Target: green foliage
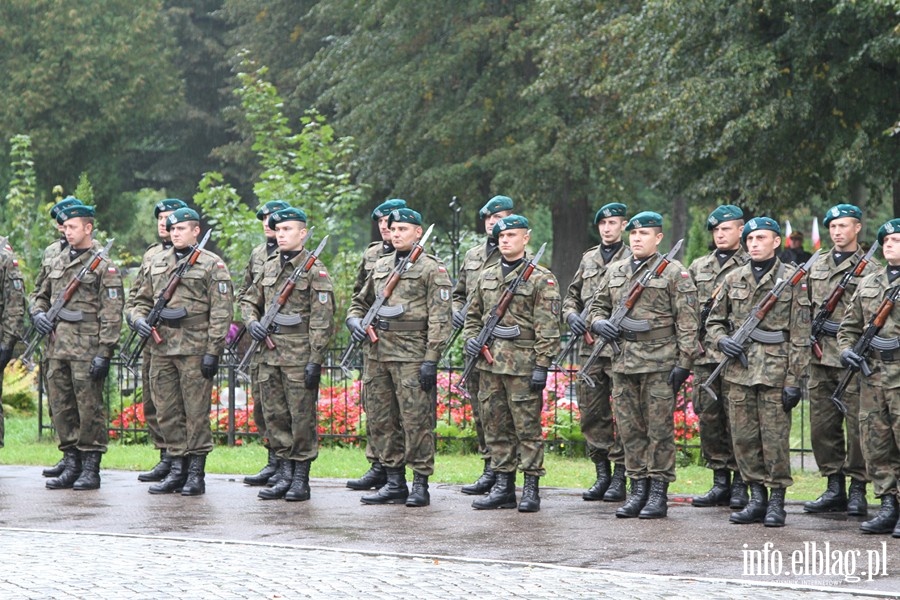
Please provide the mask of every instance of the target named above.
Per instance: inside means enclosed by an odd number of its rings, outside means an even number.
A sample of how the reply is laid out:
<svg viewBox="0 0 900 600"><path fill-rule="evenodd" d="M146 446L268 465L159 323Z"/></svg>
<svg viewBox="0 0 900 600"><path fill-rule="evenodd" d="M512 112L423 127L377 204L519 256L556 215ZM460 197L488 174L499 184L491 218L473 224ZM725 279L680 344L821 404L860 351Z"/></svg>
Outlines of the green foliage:
<svg viewBox="0 0 900 600"><path fill-rule="evenodd" d="M257 232L259 228L255 215L241 200L236 190L224 181L223 174L216 172L210 172L204 174L198 185L199 190L192 199L201 210L203 216L215 231L212 237L230 265L240 265L246 263L254 246L259 243ZM232 275L235 279L241 273L232 267Z"/></svg>
<svg viewBox="0 0 900 600"><path fill-rule="evenodd" d="M711 236L706 227L706 219L711 211L703 206L693 206L689 208L689 230L687 236L687 244L684 254L683 264L688 265L696 259L709 253L709 244L711 241Z"/></svg>
<svg viewBox="0 0 900 600"><path fill-rule="evenodd" d="M144 188L137 191L124 193L113 200L102 226L107 237L115 237L115 243L112 249L114 260L119 266L139 266L144 251L149 245L158 241L156 221L153 210L156 203L168 196L162 191Z"/></svg>
<svg viewBox="0 0 900 600"><path fill-rule="evenodd" d="M25 416L34 415L37 407L36 378L37 371L28 371L19 361L9 364L2 374L3 380L3 393L2 402L5 413L8 417Z"/></svg>
<svg viewBox="0 0 900 600"><path fill-rule="evenodd" d="M87 172L81 172L78 183L73 194L77 198L87 205L92 206L95 204L94 191L93 185L91 183Z"/></svg>

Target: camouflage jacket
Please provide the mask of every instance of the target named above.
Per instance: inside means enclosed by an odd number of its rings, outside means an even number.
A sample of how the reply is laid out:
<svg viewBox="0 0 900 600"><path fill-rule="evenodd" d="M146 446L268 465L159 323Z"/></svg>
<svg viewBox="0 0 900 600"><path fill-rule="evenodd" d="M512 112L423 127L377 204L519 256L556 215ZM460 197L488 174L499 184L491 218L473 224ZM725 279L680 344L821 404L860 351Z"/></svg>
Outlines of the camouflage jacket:
<svg viewBox="0 0 900 600"><path fill-rule="evenodd" d="M835 265L833 249L823 256L813 265L808 274L808 294L811 304L811 314L813 318L846 272L853 269L866 252L860 247L855 254L842 261L840 265ZM842 297L834 311L828 320L835 329L839 326L858 284L866 275L879 271L879 264L873 259L865 268L861 277L850 279ZM823 355L820 360L812 353L811 364L842 368L836 336L827 334L823 331L818 340Z"/></svg>
<svg viewBox="0 0 900 600"><path fill-rule="evenodd" d="M570 314L575 313L579 314L590 304L602 278L609 265L625 258L630 258L631 252L627 245L623 244L619 250L615 253L608 263L604 263L599 244L593 247L584 253L578 268L568 289L562 307L563 324L565 324ZM589 356L592 351L592 346L588 346L583 340L579 344L581 356ZM601 352L601 356L612 357L612 350L609 346Z"/></svg>
<svg viewBox="0 0 900 600"><path fill-rule="evenodd" d="M488 254L487 241L468 250L463 259L458 279L453 291L452 311L460 311L467 301L470 293L478 284L478 279L483 270L487 267L499 263L500 254L496 246Z"/></svg>
<svg viewBox="0 0 900 600"><path fill-rule="evenodd" d="M0 248L0 346L7 348L15 344L17 340L22 338L24 334L25 299L23 281L16 258L11 248L8 244L5 248Z"/></svg>
<svg viewBox="0 0 900 600"><path fill-rule="evenodd" d="M715 251L698 258L692 262L688 270L697 288L698 300L698 319L706 301L712 299L715 304L712 295L723 281L728 273L750 261L749 255L743 248L739 248L724 264L720 265ZM708 365L717 364L723 360L724 356L715 345L709 343L702 339L702 346L705 352L696 358L695 365ZM705 334L706 323L698 323ZM718 294L721 295L721 288Z"/></svg>
<svg viewBox="0 0 900 600"><path fill-rule="evenodd" d="M369 244L364 252L362 260L359 266L353 290L353 296L359 293L364 285L369 275L374 268L375 264L379 258L393 252L393 248L389 246L385 246L384 242L377 241Z"/></svg>
<svg viewBox="0 0 900 600"><path fill-rule="evenodd" d="M277 246L270 253L267 242L263 242L252 249L248 263L244 271L242 283L235 295L239 302L243 295L250 286L254 284L263 271L264 265L269 257L273 255L278 255Z"/></svg>
<svg viewBox="0 0 900 600"><path fill-rule="evenodd" d="M810 352L809 342L810 308L806 282L804 279L793 288L789 286L785 289L774 306L759 325L759 329L770 332L784 332L785 342L774 344L767 344L751 341L745 351L750 367L746 369L737 360L731 361L723 373L724 380L744 386L759 385L780 388L787 386L800 387L808 368ZM727 336L744 322L754 307L774 286L776 280L790 277L795 267L785 265L777 259L774 265L762 278L758 285L751 271L751 262L727 274L718 302L713 307L707 322L707 344L717 347L719 340Z"/></svg>
<svg viewBox="0 0 900 600"><path fill-rule="evenodd" d="M900 281L895 280L892 285L889 281L884 268L866 276L859 282L855 293L846 308L837 336L837 343L840 350L853 348L880 306L890 288L900 285ZM879 352L870 352L866 358L874 373L881 372L880 385L887 389L900 389L900 361L896 360L887 362L880 359ZM877 336L882 339L895 340L900 336L900 303L896 303Z"/></svg>
<svg viewBox="0 0 900 600"><path fill-rule="evenodd" d="M171 310L183 309L187 313L183 318L170 322L161 321L157 329L164 342L157 345L151 340L147 345L152 355L177 356L210 354L218 356L222 352L232 317L232 282L227 268L218 256L203 249L196 263L187 270L167 306ZM130 313L132 323L138 318L145 318L152 309L158 296L165 288L176 266L174 247L155 255L148 266L148 276L142 281Z"/></svg>
<svg viewBox="0 0 900 600"><path fill-rule="evenodd" d="M97 356L111 357L120 335L124 297L120 272L112 262L104 261L94 271L87 274L65 306L68 311L81 311L82 319L75 321L58 320L53 335L48 336L45 357L55 359L88 361ZM95 240L90 248L71 261L68 251L60 252L49 264L45 279L32 296L31 314L48 310L54 301L85 265L89 265L93 254L104 247Z"/></svg>
<svg viewBox="0 0 900 600"><path fill-rule="evenodd" d="M41 263L38 274L35 281L34 288L36 290L40 288L45 280L51 264L58 255L68 248L68 242L63 238L54 241L45 248L42 254Z"/></svg>
<svg viewBox="0 0 900 600"><path fill-rule="evenodd" d="M499 325L505 327L519 326L520 335L512 340L496 337L490 349L495 361L489 366L483 356L479 357L476 368L497 374L530 376L535 366L549 367L559 349L561 301L558 283L554 275L545 267L538 265L528 280L518 287L510 304ZM509 285L527 265L528 255L526 259L514 270L503 277L500 261L485 268L478 279L478 286L471 290L472 304L466 318L463 333L465 339L475 338L490 317L492 311Z"/></svg>
<svg viewBox="0 0 900 600"><path fill-rule="evenodd" d="M696 288L689 274L678 261L672 261L659 277L652 277L628 315L631 319L647 321L651 330L644 335L649 339L638 339L631 341L621 337L618 342L622 352L613 359L613 371L617 373L635 373L668 372L675 366L690 369L698 350L698 312ZM633 283L658 259L658 254L650 257L632 274L631 259L624 259L611 264L602 278L592 303L589 322L608 318L619 303L629 292Z"/></svg>
<svg viewBox="0 0 900 600"><path fill-rule="evenodd" d="M423 254L415 263L402 274L391 296L385 304L389 311L403 312L391 318L378 318L375 329L380 341L368 345L367 358L382 362L437 361L452 331L451 318L451 281L443 262L435 256ZM359 293L354 296L347 317L363 318L384 287L395 266L395 252L379 258ZM405 331L391 330L392 326L410 329Z"/></svg>
<svg viewBox="0 0 900 600"><path fill-rule="evenodd" d="M272 351L264 344L259 344L255 361L280 366L304 365L308 362L322 364L325 352L334 334L334 315L335 307L332 282L324 265L317 260L309 271L298 279L292 292L276 317L276 327L271 337L276 347ZM241 315L245 325L262 318L293 272L305 262L306 254L302 252L282 266L280 256L277 252L268 257L259 276L244 292L240 299Z"/></svg>
<svg viewBox="0 0 900 600"><path fill-rule="evenodd" d="M128 292L128 296L125 303L125 310L127 314L133 308L137 292L147 274L148 269L153 257L164 250L164 246L161 242L157 242L148 246L143 255L141 264Z"/></svg>

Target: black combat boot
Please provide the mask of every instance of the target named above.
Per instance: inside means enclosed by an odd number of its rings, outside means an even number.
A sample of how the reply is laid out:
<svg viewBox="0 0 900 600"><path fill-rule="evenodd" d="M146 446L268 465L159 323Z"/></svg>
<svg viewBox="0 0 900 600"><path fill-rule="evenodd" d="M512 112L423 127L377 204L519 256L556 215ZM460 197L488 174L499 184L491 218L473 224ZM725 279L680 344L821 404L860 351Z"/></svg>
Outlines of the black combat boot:
<svg viewBox="0 0 900 600"><path fill-rule="evenodd" d="M372 463L368 471L361 477L357 479L347 481L346 486L351 489L361 491L374 489L378 490L387 483L387 475L384 466L378 461Z"/></svg>
<svg viewBox="0 0 900 600"><path fill-rule="evenodd" d="M847 514L850 516L867 516L868 512L868 507L866 495L866 482L851 478L849 488L847 507Z"/></svg>
<svg viewBox="0 0 900 600"><path fill-rule="evenodd" d="M472 507L479 510L505 508L516 508L516 492L515 487L516 471L511 472L495 472L496 476L496 481L488 496L477 499L472 503Z"/></svg>
<svg viewBox="0 0 900 600"><path fill-rule="evenodd" d="M285 500L290 502L297 501L305 501L310 499L311 493L309 482L309 476L311 464L310 460L304 461L294 461L293 479L290 487L284 496Z"/></svg>
<svg viewBox="0 0 900 600"><path fill-rule="evenodd" d="M848 500L845 489L845 480L843 475L839 474L832 474L827 477L827 486L825 492L819 496L816 500L804 503L804 512L811 513L844 512L847 511Z"/></svg>
<svg viewBox="0 0 900 600"><path fill-rule="evenodd" d="M648 499L645 505L640 511L638 516L642 519L654 519L665 518L667 515L667 491L669 482L664 480L652 479L650 485L650 490Z"/></svg>
<svg viewBox="0 0 900 600"><path fill-rule="evenodd" d="M64 468L61 474L57 478L49 479L46 483L47 489L68 489L72 488L75 482L81 475L82 466L80 452L75 449L64 451Z"/></svg>
<svg viewBox="0 0 900 600"><path fill-rule="evenodd" d="M626 496L626 472L625 465L621 463L615 463L610 484L603 496L602 500L606 502L621 502L625 500Z"/></svg>
<svg viewBox="0 0 900 600"><path fill-rule="evenodd" d="M74 483L72 487L75 490L90 490L99 489L101 481L99 473L100 463L102 455L100 451L88 451L82 453L82 470L80 476Z"/></svg>
<svg viewBox="0 0 900 600"><path fill-rule="evenodd" d="M48 478L52 478L59 477L62 473L65 467L65 456L63 456L53 467L49 467L42 470L42 476Z"/></svg>
<svg viewBox="0 0 900 600"><path fill-rule="evenodd" d="M496 475L491 466L491 459L487 458L483 460L485 465L483 471L479 478L472 484L461 487L461 492L468 495L482 495L488 493L496 482Z"/></svg>
<svg viewBox="0 0 900 600"><path fill-rule="evenodd" d="M641 479L631 479L631 493L624 505L619 508L615 513L617 518L632 518L637 517L646 504L648 500L650 488L649 481L646 477Z"/></svg>
<svg viewBox="0 0 900 600"><path fill-rule="evenodd" d="M158 482L163 480L168 474L171 468L171 458L169 458L165 449L160 449L160 461L148 472L138 474L138 480L142 482Z"/></svg>
<svg viewBox="0 0 900 600"><path fill-rule="evenodd" d="M595 464L597 478L593 485L586 491L582 495L583 500L588 501L599 501L603 500L604 495L610 486L611 482L610 464L608 460L603 459Z"/></svg>
<svg viewBox="0 0 900 600"><path fill-rule="evenodd" d="M785 494L785 488L773 488L771 491L766 512L764 519L764 527L783 527L785 524L786 513L784 508Z"/></svg>
<svg viewBox="0 0 900 600"><path fill-rule="evenodd" d="M539 483L539 477L535 475L530 475L526 474L524 478L523 491L521 499L518 505L518 512L538 512L540 508Z"/></svg>
<svg viewBox="0 0 900 600"><path fill-rule="evenodd" d="M405 472L405 467L385 467L387 480L385 485L380 488L376 494L361 497L361 502L365 504L372 504L376 505L385 504L404 504L409 494L406 483Z"/></svg>
<svg viewBox="0 0 900 600"><path fill-rule="evenodd" d="M197 496L205 493L205 470L206 454L190 455L188 458L188 470L187 477L181 492L181 496Z"/></svg>
<svg viewBox="0 0 900 600"><path fill-rule="evenodd" d="M733 474L731 488L731 494L729 502L729 507L734 510L739 510L745 508L749 501L748 491L747 486L744 482L739 471L734 471Z"/></svg>
<svg viewBox="0 0 900 600"><path fill-rule="evenodd" d="M408 496L405 503L407 507L421 507L430 505L430 495L428 489L428 476L414 472L414 479Z"/></svg>
<svg viewBox="0 0 900 600"><path fill-rule="evenodd" d="M274 486L264 488L258 493L258 497L264 500L283 499L292 485L295 462L289 459L279 459L279 476L278 481Z"/></svg>
<svg viewBox="0 0 900 600"><path fill-rule="evenodd" d="M763 522L765 518L768 504L767 493L767 489L760 483L750 484L750 499L744 509L739 512L731 513L729 521L736 524L746 524Z"/></svg>
<svg viewBox="0 0 900 600"><path fill-rule="evenodd" d="M879 534L892 533L897 525L899 515L897 497L890 493L881 497L881 507L879 511L873 519L861 523L860 528L864 533Z"/></svg>
<svg viewBox="0 0 900 600"><path fill-rule="evenodd" d="M247 476L243 478L243 483L250 486L263 486L267 484L269 480L278 470L278 458L276 452L269 447L267 464L255 475Z"/></svg>
<svg viewBox="0 0 900 600"><path fill-rule="evenodd" d="M181 492L187 477L187 472L185 466L186 457L180 457L170 456L171 464L170 472L163 481L149 487L148 491L152 494L162 494L177 493Z"/></svg>
<svg viewBox="0 0 900 600"><path fill-rule="evenodd" d="M727 506L730 504L731 494L730 471L727 469L714 469L713 487L704 494L693 498L692 505L696 507L704 507Z"/></svg>

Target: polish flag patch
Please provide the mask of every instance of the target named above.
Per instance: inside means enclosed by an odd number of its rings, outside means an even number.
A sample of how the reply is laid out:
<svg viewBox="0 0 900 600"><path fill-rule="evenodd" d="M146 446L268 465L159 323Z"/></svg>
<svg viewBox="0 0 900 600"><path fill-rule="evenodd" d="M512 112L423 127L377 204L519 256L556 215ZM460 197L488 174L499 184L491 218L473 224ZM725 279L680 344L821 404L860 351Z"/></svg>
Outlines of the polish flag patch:
<svg viewBox="0 0 900 600"><path fill-rule="evenodd" d="M328 275L326 270L321 270L317 273L319 273L319 277L327 277L327 275Z"/></svg>
<svg viewBox="0 0 900 600"><path fill-rule="evenodd" d="M222 269L226 268L225 267L225 263L220 261L216 263L217 268Z"/></svg>
<svg viewBox="0 0 900 600"><path fill-rule="evenodd" d="M12 263L14 267L18 267L19 265L19 261L16 259L15 258L12 262Z"/></svg>
<svg viewBox="0 0 900 600"><path fill-rule="evenodd" d="M442 273L446 273L447 271L445 267L443 266L439 266L438 269L438 271Z"/></svg>
<svg viewBox="0 0 900 600"><path fill-rule="evenodd" d="M681 271L681 277L684 278L690 278L689 272Z"/></svg>
<svg viewBox="0 0 900 600"><path fill-rule="evenodd" d="M555 284L555 282L553 280L549 279L547 281L547 285L552 286L556 285Z"/></svg>
<svg viewBox="0 0 900 600"><path fill-rule="evenodd" d="M109 266L107 270L109 274L115 274L118 272L116 267L112 266Z"/></svg>

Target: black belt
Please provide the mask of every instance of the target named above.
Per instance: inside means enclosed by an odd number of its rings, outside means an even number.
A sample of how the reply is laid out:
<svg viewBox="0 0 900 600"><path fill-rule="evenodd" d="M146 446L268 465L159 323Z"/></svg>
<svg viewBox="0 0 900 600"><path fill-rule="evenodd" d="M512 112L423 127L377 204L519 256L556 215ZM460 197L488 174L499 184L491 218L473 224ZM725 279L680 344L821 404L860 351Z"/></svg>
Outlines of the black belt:
<svg viewBox="0 0 900 600"><path fill-rule="evenodd" d="M374 327L379 330L386 331L406 332L419 331L423 331L427 329L427 321L399 321L379 319L374 323Z"/></svg>
<svg viewBox="0 0 900 600"><path fill-rule="evenodd" d="M170 328L179 328L205 324L208 320L207 315L196 315L191 317L186 317L178 319L170 319L160 318L160 324Z"/></svg>
<svg viewBox="0 0 900 600"><path fill-rule="evenodd" d="M625 329L622 330L622 338L627 341L649 341L661 339L673 336L675 335L675 328L672 324L668 326L649 330L650 331L632 331Z"/></svg>
<svg viewBox="0 0 900 600"><path fill-rule="evenodd" d="M271 333L278 335L301 334L307 334L309 330L308 322L303 322L297 325L282 325L274 324Z"/></svg>

